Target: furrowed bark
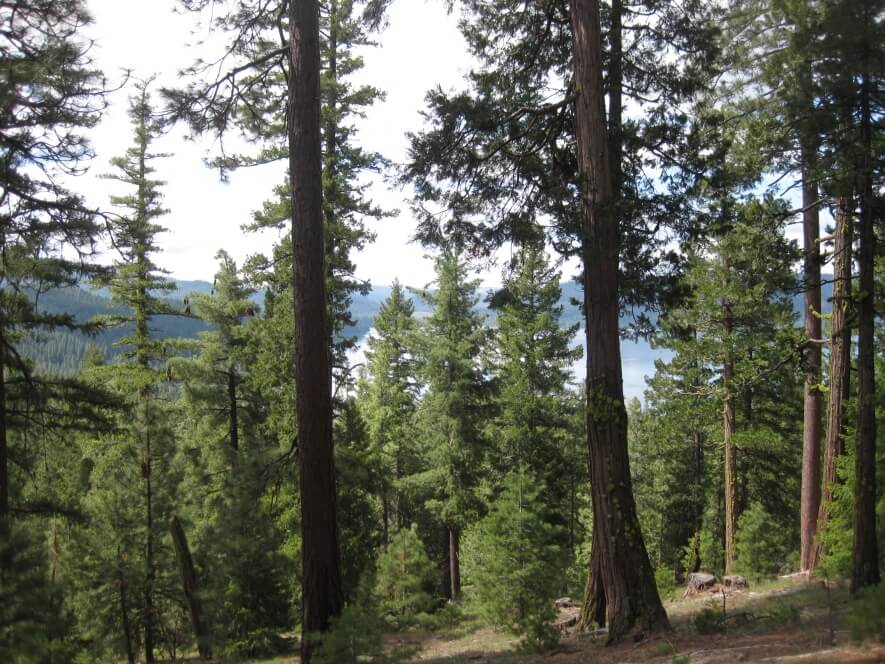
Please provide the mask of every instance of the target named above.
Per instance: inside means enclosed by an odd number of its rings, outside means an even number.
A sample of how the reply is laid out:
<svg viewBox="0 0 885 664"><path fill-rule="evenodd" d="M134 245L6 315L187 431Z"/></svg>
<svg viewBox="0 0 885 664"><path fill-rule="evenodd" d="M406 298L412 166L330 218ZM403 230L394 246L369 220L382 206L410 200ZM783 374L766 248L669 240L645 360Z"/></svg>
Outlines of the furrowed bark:
<svg viewBox="0 0 885 664"><path fill-rule="evenodd" d="M837 482L836 461L844 452L845 403L849 396L851 329L848 314L851 289L852 203L850 194L839 196L834 243L834 276L829 373L830 379L827 404L827 424L823 466L822 494L818 519L818 534L823 533L829 520L834 487ZM825 552L823 543L818 536L810 569L816 568Z"/></svg>
<svg viewBox="0 0 885 664"><path fill-rule="evenodd" d="M806 347L804 354L803 449L800 526L800 567L802 571L813 571L815 562L815 539L817 532L817 521L821 496L821 426L822 400L819 385L821 381L822 351L820 345L813 343ZM818 187L813 174L816 151L807 140L801 140L804 253L803 275L805 288L804 301L804 328L807 339L820 339L822 332L821 317L821 259L819 227Z"/></svg>
<svg viewBox="0 0 885 664"><path fill-rule="evenodd" d="M587 358L587 421L595 536L593 544L598 550L610 641L617 641L636 626L649 631L667 628L669 624L659 598L636 514L627 451L627 420L623 394L618 321L618 269L620 237L603 92L600 16L597 0L570 0L577 94L576 99L577 158L583 189L583 244ZM591 612L598 602L594 597L585 597L585 612Z"/></svg>
<svg viewBox="0 0 885 664"><path fill-rule="evenodd" d="M329 629L332 618L339 615L343 606L336 508L336 493L332 433L332 417L325 277L320 116L320 73L319 6L316 0L289 2L290 58L288 101L289 162L293 199L292 212L293 266L296 360L296 404L299 444L302 534L302 663L307 664L318 642L319 634Z"/></svg>
<svg viewBox="0 0 885 664"><path fill-rule="evenodd" d="M874 247L872 136L870 76L865 71L861 85L861 138L863 153L861 171L858 178L860 191L859 292L857 307L858 319L858 409L857 415L853 522L854 538L851 589L852 593L869 586L877 585L880 580L876 524L876 477L875 360L874 337L875 332Z"/></svg>

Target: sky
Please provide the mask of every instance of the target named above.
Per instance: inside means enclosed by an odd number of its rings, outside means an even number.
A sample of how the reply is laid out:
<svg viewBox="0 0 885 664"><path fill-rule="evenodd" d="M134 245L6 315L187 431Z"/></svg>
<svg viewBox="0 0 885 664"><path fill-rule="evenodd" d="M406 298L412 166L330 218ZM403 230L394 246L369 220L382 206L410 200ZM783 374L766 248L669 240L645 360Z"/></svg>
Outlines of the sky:
<svg viewBox="0 0 885 664"><path fill-rule="evenodd" d="M241 228L284 176L284 165L277 164L234 172L227 183L221 183L217 172L204 165L204 158L217 148L210 140L187 140L185 128L179 126L155 143L155 150L173 155L155 163L158 178L167 181L163 189L169 214L160 221L169 230L158 239L162 251L156 261L175 278L211 280L216 268L215 253L223 247L240 265L250 253L269 252L277 234L243 234ZM358 124L360 144L398 164L406 159L407 132L421 129L424 94L437 85L456 89L472 64L454 15L447 14L441 0L401 0L392 4L388 27L378 38L379 46L364 49L365 68L354 82L368 82L386 92L386 99L377 103ZM113 88L119 85L127 68L135 79L156 76L156 87L177 85L177 72L194 61L200 51L195 42L220 38L198 27L193 16L174 13L174 0L87 0L94 22L86 33L96 42L92 54ZM385 209L400 211L395 217L370 224L378 239L355 258L357 276L377 284L390 284L395 277L410 285L424 285L433 279L432 262L425 257L426 251L411 241L415 225L409 209L409 190L387 184L375 176L370 181L370 197ZM95 205L105 206L114 186L99 175L110 171L109 160L123 153L133 138L126 111L131 85L113 93L101 122L90 135L96 155L89 173L71 184ZM488 284L501 280L494 272L479 275Z"/></svg>

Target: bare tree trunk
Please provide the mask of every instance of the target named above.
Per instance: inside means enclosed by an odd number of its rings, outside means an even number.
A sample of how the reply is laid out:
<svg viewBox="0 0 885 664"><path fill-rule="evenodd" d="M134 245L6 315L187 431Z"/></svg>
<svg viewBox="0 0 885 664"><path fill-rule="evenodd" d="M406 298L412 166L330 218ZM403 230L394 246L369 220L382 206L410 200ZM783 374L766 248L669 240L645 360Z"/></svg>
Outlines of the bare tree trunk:
<svg viewBox="0 0 885 664"><path fill-rule="evenodd" d="M585 590L585 598L582 608L578 626L581 631L588 630L593 626L604 627L606 623L606 600L602 580L602 573L600 550L596 543L597 533L594 525L591 543L591 553L589 567L589 573Z"/></svg>
<svg viewBox="0 0 885 664"><path fill-rule="evenodd" d="M0 520L8 517L10 510L9 495L8 453L7 424L7 402L5 377L5 341L0 337Z"/></svg>
<svg viewBox="0 0 885 664"><path fill-rule="evenodd" d="M669 627L657 590L636 514L627 451L627 421L623 393L618 321L619 308L618 275L620 237L603 92L600 18L598 0L570 0L577 95L576 101L577 157L583 192L583 236L584 280L587 347L587 421L595 536L593 545L598 549L601 585L604 593L610 641L617 641L636 626L651 631ZM585 597L585 613L590 613L599 601L593 597Z"/></svg>
<svg viewBox="0 0 885 664"><path fill-rule="evenodd" d="M144 595L145 611L144 620L145 642L145 661L149 664L154 664L154 587L155 579L153 517L152 470L152 452L148 410L146 405L144 411L145 440L143 454L143 473L145 481L146 516L146 554L145 558L146 570L146 578Z"/></svg>
<svg viewBox="0 0 885 664"><path fill-rule="evenodd" d="M229 413L229 440L231 447L234 452L238 451L239 447L238 403L237 400L237 376L234 367L229 367L227 391L228 389Z"/></svg>
<svg viewBox="0 0 885 664"><path fill-rule="evenodd" d="M328 630L332 618L340 614L343 604L337 522L336 493L332 430L331 388L325 279L320 116L320 71L319 8L317 0L289 2L290 50L291 61L288 96L289 161L292 196L293 279L296 335L296 403L299 445L302 531L302 636L301 657L304 664L309 663L319 633Z"/></svg>
<svg viewBox="0 0 885 664"><path fill-rule="evenodd" d="M460 600L461 596L460 561L460 529L456 526L450 526L448 529L448 548L450 592L451 601L456 602Z"/></svg>
<svg viewBox="0 0 885 664"><path fill-rule="evenodd" d="M857 415L853 522L854 538L851 589L852 593L866 587L878 584L880 580L876 525L876 466L875 374L874 325L875 320L874 261L874 244L875 240L873 215L872 138L869 74L864 72L861 85L861 138L863 154L859 177L860 201L859 281L858 316L858 411Z"/></svg>
<svg viewBox="0 0 885 664"><path fill-rule="evenodd" d="M821 494L821 425L822 401L819 386L821 379L822 351L819 344L811 343L806 347L804 357L803 450L800 527L801 540L800 549L800 567L802 571L813 571L815 542ZM804 249L804 326L806 338L819 341L822 333L821 318L821 256L819 238L819 223L818 189L814 176L815 148L805 139L801 139Z"/></svg>
<svg viewBox="0 0 885 664"><path fill-rule="evenodd" d="M734 397L731 392L733 376L733 368L731 362L724 364L723 376L726 386L726 393L723 406L724 479L725 527L725 575L732 575L736 554L735 542L737 521L736 508L736 488L737 480L734 443L733 436L735 425L735 410Z"/></svg>
<svg viewBox="0 0 885 664"><path fill-rule="evenodd" d="M197 591L197 579L192 557L185 533L178 517L173 515L169 524L171 536L175 547L183 591L188 606L201 659L210 659L212 655L211 641L202 619L202 606Z"/></svg>
<svg viewBox="0 0 885 664"><path fill-rule="evenodd" d="M829 386L827 406L827 427L824 451L822 493L818 521L818 533L824 532L829 520L834 487L837 482L836 459L844 453L845 404L849 395L851 327L848 318L848 310L851 290L852 204L850 195L839 196L834 243L834 280L829 371ZM824 552L823 542L818 538L810 568L815 569L819 564Z"/></svg>
<svg viewBox="0 0 885 664"><path fill-rule="evenodd" d="M118 569L118 578L120 603L121 621L128 664L135 664L136 656L132 640L131 628L129 620L126 592L127 582L121 566ZM119 561L122 558L120 550L118 545L117 557Z"/></svg>

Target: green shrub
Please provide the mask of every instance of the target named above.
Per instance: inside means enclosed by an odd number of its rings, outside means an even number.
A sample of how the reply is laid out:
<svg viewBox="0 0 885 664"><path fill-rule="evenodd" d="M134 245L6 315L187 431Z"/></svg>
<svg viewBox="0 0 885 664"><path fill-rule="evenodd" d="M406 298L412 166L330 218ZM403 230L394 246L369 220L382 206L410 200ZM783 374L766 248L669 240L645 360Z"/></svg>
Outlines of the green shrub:
<svg viewBox="0 0 885 664"><path fill-rule="evenodd" d="M711 532L707 529L696 531L685 548L682 560L683 567L688 573L697 570L711 573L720 577L724 571L724 563L723 550L721 544L716 542Z"/></svg>
<svg viewBox="0 0 885 664"><path fill-rule="evenodd" d="M655 579L656 585L659 595L662 599L673 599L673 595L676 587L674 573L672 569L662 567L655 570Z"/></svg>
<svg viewBox="0 0 885 664"><path fill-rule="evenodd" d="M735 544L736 548L736 569L741 573L758 581L763 577L777 574L784 564L788 549L783 530L771 517L759 502L752 504L739 518Z"/></svg>
<svg viewBox="0 0 885 664"><path fill-rule="evenodd" d="M434 581L434 568L418 535L416 525L402 529L392 538L387 549L378 560L375 592L379 600L381 613L388 616L397 624L402 624L418 613L431 611L434 606L434 599L428 591Z"/></svg>
<svg viewBox="0 0 885 664"><path fill-rule="evenodd" d="M723 633L726 627L725 620L725 616L718 606L713 605L706 607L695 617L694 622L695 627L699 634L705 635Z"/></svg>
<svg viewBox="0 0 885 664"><path fill-rule="evenodd" d="M852 640L861 641L872 638L885 644L885 581L874 587L866 588L859 592L856 598L852 603L848 616L848 622Z"/></svg>
<svg viewBox="0 0 885 664"><path fill-rule="evenodd" d="M845 578L850 576L853 556L853 512L854 466L853 446L847 445L844 454L837 458L836 463L837 476L839 480L833 488L833 498L829 505L830 509L830 518L819 534L825 551L820 564L820 572L828 578Z"/></svg>
<svg viewBox="0 0 885 664"><path fill-rule="evenodd" d="M523 637L521 645L523 650L540 651L557 644L559 633L549 625L556 616L554 601L562 580L563 554L558 543L559 528L546 522L542 519L543 505L539 498L540 482L524 467L509 474L504 480L502 493L493 504L489 513L476 527L467 539L468 547L463 551L465 560L465 577L470 579L473 600L480 614L489 621Z"/></svg>

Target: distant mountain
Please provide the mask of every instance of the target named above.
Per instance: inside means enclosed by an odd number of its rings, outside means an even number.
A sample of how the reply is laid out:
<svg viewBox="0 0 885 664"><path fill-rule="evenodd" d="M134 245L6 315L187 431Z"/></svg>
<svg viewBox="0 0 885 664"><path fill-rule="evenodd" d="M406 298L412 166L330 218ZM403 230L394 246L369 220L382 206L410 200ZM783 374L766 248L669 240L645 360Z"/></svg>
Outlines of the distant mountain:
<svg viewBox="0 0 885 664"><path fill-rule="evenodd" d="M83 357L90 346L95 346L109 359L121 350L114 344L129 333L131 329L119 328L91 336L58 330L25 341L21 350L41 368L73 373L79 369ZM78 321L85 322L100 314L121 314L124 310L112 303L105 289L71 288L49 292L40 296L38 307L44 311L72 313ZM654 360L669 356L666 350L650 348L649 343L624 341L622 345L625 387L628 396L640 396L645 385L644 376L654 373ZM345 329L345 334L355 337L361 345L382 303L390 294L391 286L374 286L368 294L355 296L350 309L355 324ZM199 319L174 316L161 316L152 319L151 326L159 338L193 338L209 327ZM564 281L562 285L563 327L583 322L579 306L572 302L582 300L582 286L574 281ZM213 285L206 280L176 281L176 288L170 299L174 307L183 310L183 299L192 293L210 293ZM488 317L488 323L494 325L496 313L488 308L487 300L492 288L481 292L477 308ZM422 318L431 313L431 306L410 291L417 317ZM828 312L832 286L828 283L824 288L824 310ZM799 294L793 299L798 318L802 311L803 295ZM575 366L576 379L583 379L583 365L579 363ZM263 291L253 297L260 306L263 302ZM583 343L583 333L578 333L576 343Z"/></svg>

